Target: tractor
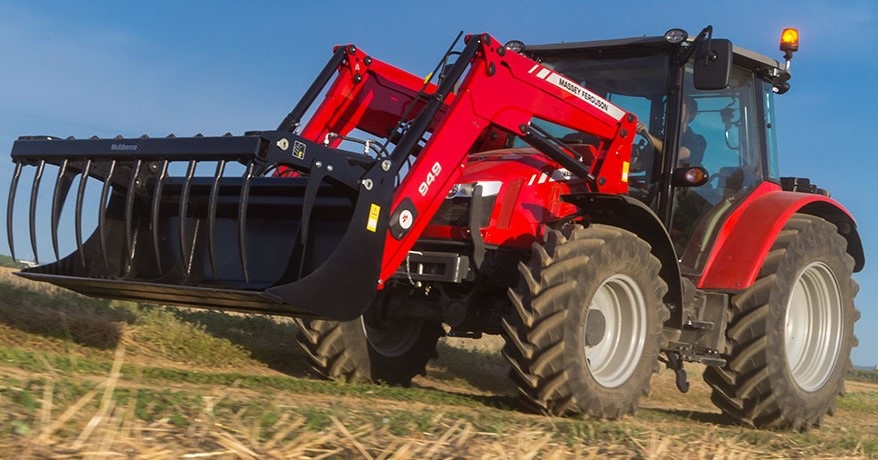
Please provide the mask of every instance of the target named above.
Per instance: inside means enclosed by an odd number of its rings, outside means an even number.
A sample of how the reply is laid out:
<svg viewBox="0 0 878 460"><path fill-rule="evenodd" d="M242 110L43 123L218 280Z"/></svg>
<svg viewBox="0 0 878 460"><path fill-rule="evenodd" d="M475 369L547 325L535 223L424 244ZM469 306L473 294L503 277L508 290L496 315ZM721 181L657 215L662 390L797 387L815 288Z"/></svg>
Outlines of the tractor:
<svg viewBox="0 0 878 460"><path fill-rule="evenodd" d="M662 363L675 371L678 390L689 390L684 363L701 363L715 404L730 421L762 428L804 430L832 411L850 365L857 286L851 275L864 267L863 247L852 215L808 179L780 176L774 98L790 90L790 61L798 46L798 31L788 28L781 39L784 63L735 46L708 26L694 36L675 28L660 36L540 45L500 41L488 34L458 35L426 79L386 63L352 45L337 46L327 64L277 129L216 136L65 139L51 136L21 136L11 149L14 169L7 209L9 244L14 258L15 202L26 201L30 243L36 265L19 271L24 278L52 283L91 296L296 317L299 343L314 370L329 379L408 385L436 357L439 338L502 335L511 377L526 404L545 414L617 418L633 412ZM55 261L39 264L37 228L48 228ZM73 224L69 254L58 241L61 221ZM32 180L28 199L15 199L22 177ZM36 206L44 188L52 205ZM85 203L97 204L97 213L83 213Z"/></svg>

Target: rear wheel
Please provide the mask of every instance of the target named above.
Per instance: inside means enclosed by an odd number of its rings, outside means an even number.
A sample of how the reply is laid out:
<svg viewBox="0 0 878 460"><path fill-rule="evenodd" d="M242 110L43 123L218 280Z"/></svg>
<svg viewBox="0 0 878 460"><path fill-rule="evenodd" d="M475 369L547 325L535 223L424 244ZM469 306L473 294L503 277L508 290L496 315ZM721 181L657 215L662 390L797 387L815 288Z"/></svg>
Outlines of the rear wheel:
<svg viewBox="0 0 878 460"><path fill-rule="evenodd" d="M831 223L816 217L798 214L786 224L771 249L754 285L732 298L731 319L727 332L726 366L719 368L708 368L703 376L712 389L712 400L726 416L737 422L757 427L803 430L820 423L824 414L834 412L836 396L843 391L845 373L850 369L850 350L856 343L852 326L859 315L852 302L859 287L851 277L854 260L846 253L846 242Z"/></svg>
<svg viewBox="0 0 878 460"><path fill-rule="evenodd" d="M668 288L659 275L660 263L651 253L649 244L631 233L615 227L595 225L585 228L577 225L564 232L552 231L543 245L534 243L530 264L520 264L521 283L509 292L514 311L503 320L506 344L502 352L511 365L513 378L526 402L549 414L582 413L594 417L616 418L634 411L640 396L648 393L651 375L658 370L658 354L663 344L662 326L669 314L662 300Z"/></svg>
<svg viewBox="0 0 878 460"><path fill-rule="evenodd" d="M437 357L436 346L439 338L445 334L440 323L420 318L384 318L380 307L389 296L405 294L390 292L379 297L367 313L357 319L345 322L322 320L298 319L299 331L297 341L306 354L310 365L318 374L329 379L356 382L369 382L408 386L415 375L425 375L428 361Z"/></svg>

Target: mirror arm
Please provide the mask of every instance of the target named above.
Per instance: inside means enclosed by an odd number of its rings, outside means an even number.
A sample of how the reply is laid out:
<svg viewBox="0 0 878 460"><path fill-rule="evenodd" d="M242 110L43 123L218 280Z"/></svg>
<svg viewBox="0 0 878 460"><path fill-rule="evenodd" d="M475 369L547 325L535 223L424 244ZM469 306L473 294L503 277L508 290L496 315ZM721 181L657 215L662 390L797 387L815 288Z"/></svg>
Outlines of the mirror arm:
<svg viewBox="0 0 878 460"><path fill-rule="evenodd" d="M677 58L677 65L681 66L686 64L697 49L700 42L706 39L708 42L708 48L710 48L712 37L712 25L708 25L703 29L687 47L681 49L681 51ZM709 58L708 54L707 58Z"/></svg>

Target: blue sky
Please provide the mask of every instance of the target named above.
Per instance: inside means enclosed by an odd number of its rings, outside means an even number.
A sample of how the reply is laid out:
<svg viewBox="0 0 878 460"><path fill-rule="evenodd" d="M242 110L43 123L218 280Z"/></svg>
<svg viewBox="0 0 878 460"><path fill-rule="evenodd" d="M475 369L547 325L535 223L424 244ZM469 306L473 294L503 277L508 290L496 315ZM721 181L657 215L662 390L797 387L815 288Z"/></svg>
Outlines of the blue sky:
<svg viewBox="0 0 878 460"><path fill-rule="evenodd" d="M18 134L47 134L76 137L175 133L179 135L237 133L253 129L274 129L327 60L334 44L352 42L373 55L420 75L428 73L458 31L491 33L501 40L519 39L529 44L661 34L670 27L682 27L693 33L712 23L717 36L732 39L736 44L779 59L778 38L781 28L793 25L801 30L801 50L792 61L792 90L777 100L782 175L810 177L855 215L866 250L866 269L855 276L862 286L856 302L863 315L855 328L861 345L852 352L855 365L878 365L878 273L871 258L878 233L878 217L871 187L878 171L878 137L872 138L878 92L873 85L878 69L876 5L873 1L716 2L664 1L629 3L565 1L539 2L453 0L437 3L391 1L353 2L327 0L320 2L207 2L185 1L128 2L112 1L66 2L0 0L0 145L8 151ZM12 163L0 163L0 190L7 190ZM15 230L22 243L28 230ZM7 240L3 226L0 240Z"/></svg>

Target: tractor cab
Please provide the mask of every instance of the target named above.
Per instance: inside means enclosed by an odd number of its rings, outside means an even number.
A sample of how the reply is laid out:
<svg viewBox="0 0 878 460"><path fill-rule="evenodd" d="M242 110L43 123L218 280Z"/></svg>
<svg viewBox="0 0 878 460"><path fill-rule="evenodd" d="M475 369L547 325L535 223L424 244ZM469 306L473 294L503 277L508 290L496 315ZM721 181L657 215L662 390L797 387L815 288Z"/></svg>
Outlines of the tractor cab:
<svg viewBox="0 0 878 460"><path fill-rule="evenodd" d="M788 91L789 65L733 45L727 40L713 38L709 26L692 39L681 29L672 29L663 36L529 46L514 41L510 46L595 92L602 97L636 115L639 121L629 174L629 195L649 206L663 221L671 236L683 270L693 275L700 273L721 224L736 205L765 182L779 183L773 96ZM795 44L782 45L788 60L797 48L797 35Z"/></svg>

